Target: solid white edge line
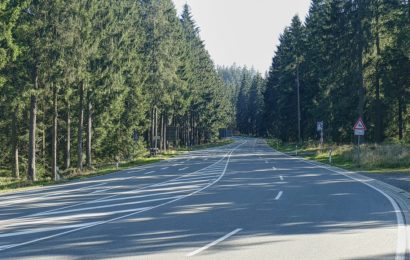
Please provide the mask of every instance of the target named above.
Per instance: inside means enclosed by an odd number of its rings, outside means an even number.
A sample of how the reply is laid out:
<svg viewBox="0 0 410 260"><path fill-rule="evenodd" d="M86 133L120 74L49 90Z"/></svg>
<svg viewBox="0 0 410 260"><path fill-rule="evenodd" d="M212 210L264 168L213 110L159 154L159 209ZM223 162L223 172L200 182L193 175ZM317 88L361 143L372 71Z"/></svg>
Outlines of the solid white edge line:
<svg viewBox="0 0 410 260"><path fill-rule="evenodd" d="M206 250L211 247L218 244L219 243L225 240L230 237L243 230L242 228L238 228L222 237L206 245L205 246L198 249L186 255L186 256L190 257L195 255L205 250Z"/></svg>
<svg viewBox="0 0 410 260"><path fill-rule="evenodd" d="M98 182L98 176L94 177L87 178L87 181L75 181L67 183L62 184L58 184L47 187L39 187L21 191L8 192L0 195L0 199L4 198L5 199L23 198L28 197L34 195L38 192L47 192L60 189L61 187L66 188L64 187L74 186L80 184L84 184L95 181ZM122 170L105 175L106 176L114 175L120 173L126 173L129 171L137 170L140 171L144 170L147 168L154 167L156 163L149 165L145 165L133 167L128 169ZM219 151L232 146L230 144L220 147L212 149L210 148L202 150L212 152ZM180 156L175 158L171 158L163 161L166 162L170 162L183 159ZM177 165L172 165L175 166Z"/></svg>
<svg viewBox="0 0 410 260"><path fill-rule="evenodd" d="M98 202L105 199L110 198L117 197L121 195L125 195L130 194L130 192L120 192L110 196L97 199L80 203L76 203L74 204L61 207L50 210L45 211L34 214L24 216L16 218L13 219L13 221L21 219L26 219L24 218L35 216L40 213L40 214L45 213L52 212L63 209L70 208L87 204ZM194 174L201 171L212 168L215 164L216 165L225 159L225 157L229 155L229 151L228 153L223 156L223 157L212 164L208 166L198 170L194 172L188 173L176 178L175 178L162 182L141 187L136 189L132 191L131 194L135 192L136 191L142 190L146 188L149 188L158 186L178 180ZM2 222L6 222L4 221L0 221L0 225Z"/></svg>
<svg viewBox="0 0 410 260"><path fill-rule="evenodd" d="M110 198L117 197L121 195L127 194L130 192L121 192L109 196L89 201L82 202L80 203L76 203L69 205L41 212L35 214L27 215L19 217L13 219L13 221L23 219L30 217L35 216L40 213L45 213L52 212L63 209L70 208L82 205L94 203L104 199ZM225 159L229 152L223 156L223 157L212 164L205 167L194 172L188 173L173 179L158 183L140 187L133 191L143 190L143 189L167 183L192 175L196 173L210 168L217 164ZM150 167L143 166L139 166L139 167L127 169L130 170L135 170L140 169L139 172L147 169ZM64 187L78 184L79 182L75 182L75 183L59 185L53 187L57 188L61 186ZM164 161L170 161L179 160L178 158L172 158ZM206 150L207 151L215 151L219 150L226 151L219 148L220 149ZM35 189L36 191L40 191L45 189ZM0 224L8 221L6 220L0 222ZM135 178L135 176L127 178L127 179L131 178ZM91 181L94 178L90 178ZM27 193L25 191L21 193ZM114 189L111 188L107 190ZM237 148L233 148L234 150ZM2 248L4 247L0 247L0 249ZM26 197L26 195L23 196ZM31 191L26 191L29 192Z"/></svg>
<svg viewBox="0 0 410 260"><path fill-rule="evenodd" d="M334 170L328 166L318 164L307 160L303 158L295 157L286 154L281 152L277 151L279 153L286 156L306 163L321 168L337 173L355 181L359 182L373 189L381 194L386 198L387 198L393 207L396 215L397 223L397 235L398 233L397 240L396 253L395 260L404 260L406 256L407 250L407 242L406 227L402 211L396 201L389 195L383 191L376 187L372 185L354 177L348 175L349 172L344 173L344 172Z"/></svg>
<svg viewBox="0 0 410 260"><path fill-rule="evenodd" d="M225 174L230 161L230 157L235 150L247 142L247 140L234 148L229 152L225 155L217 162L214 164L221 162L227 157L227 161L225 165L224 169L220 176L213 182L202 188L186 195L164 203L150 207L121 216L115 218L97 222L92 222L96 224L86 225L89 224L84 222L85 226L52 235L20 243L0 246L0 251L3 251L9 249L31 244L42 241L72 233L82 230L101 225L114 222L115 221L127 218L134 215L148 211L154 209L179 201L185 198L190 197L203 191L217 183L223 178ZM209 168L208 166L203 169Z"/></svg>
<svg viewBox="0 0 410 260"><path fill-rule="evenodd" d="M279 200L283 194L283 191L280 191L276 197L275 196L275 200Z"/></svg>

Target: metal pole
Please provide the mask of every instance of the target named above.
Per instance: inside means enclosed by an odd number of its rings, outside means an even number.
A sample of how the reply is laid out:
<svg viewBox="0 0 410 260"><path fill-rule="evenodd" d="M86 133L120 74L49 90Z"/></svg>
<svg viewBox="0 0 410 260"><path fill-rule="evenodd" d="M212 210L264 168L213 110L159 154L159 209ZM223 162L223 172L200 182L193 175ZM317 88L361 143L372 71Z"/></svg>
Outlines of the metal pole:
<svg viewBox="0 0 410 260"><path fill-rule="evenodd" d="M358 135L358 161L360 167L360 135Z"/></svg>

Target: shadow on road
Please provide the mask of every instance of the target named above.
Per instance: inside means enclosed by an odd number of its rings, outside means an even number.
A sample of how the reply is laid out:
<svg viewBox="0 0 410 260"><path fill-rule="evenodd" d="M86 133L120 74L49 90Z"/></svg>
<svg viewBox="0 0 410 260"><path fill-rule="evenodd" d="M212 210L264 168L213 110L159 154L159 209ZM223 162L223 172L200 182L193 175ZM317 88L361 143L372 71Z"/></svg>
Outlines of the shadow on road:
<svg viewBox="0 0 410 260"><path fill-rule="evenodd" d="M359 236L370 230L395 229L397 225L395 214L387 199L369 188L335 173L330 173L324 169L311 167L304 163L269 152L266 148L259 150L254 148L246 153L238 153L233 155L225 176L218 183L199 193L170 204L122 219L36 243L0 252L3 258L14 258L67 257L71 259L107 259L138 256L142 258L174 252L180 256L205 245L239 227L244 229L222 245L224 250L241 250L290 242L302 238L308 238L325 234ZM87 219L87 214L100 214L109 212L114 208L81 210L71 214L84 214L84 218L62 219L54 226L82 224ZM394 259L394 254L364 257L359 259ZM204 252L204 256L214 256L222 246L221 245ZM7 234L22 231L20 226L13 228L7 227ZM279 191L284 191L283 197L277 201L273 200ZM9 243L14 238L0 237L0 241ZM140 198L127 198L126 203L137 202ZM126 209L130 204L124 204L114 210ZM55 231L49 230L44 235L52 235ZM28 239L36 239L39 234L34 234ZM1 210L0 215L11 213ZM216 176L209 179L208 183L214 180ZM134 181L129 183L130 186L135 185ZM279 175L285 179L280 181Z"/></svg>

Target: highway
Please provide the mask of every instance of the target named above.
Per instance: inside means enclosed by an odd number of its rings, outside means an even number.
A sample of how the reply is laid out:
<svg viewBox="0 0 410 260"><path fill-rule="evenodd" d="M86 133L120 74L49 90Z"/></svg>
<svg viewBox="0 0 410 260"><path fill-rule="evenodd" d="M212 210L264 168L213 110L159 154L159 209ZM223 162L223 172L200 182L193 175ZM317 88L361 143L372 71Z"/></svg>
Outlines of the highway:
<svg viewBox="0 0 410 260"><path fill-rule="evenodd" d="M352 177L347 174L280 153L268 147L264 140L253 138L235 138L235 143L226 146L193 152L168 160L86 180L0 196L0 259L333 259L406 259L407 239L403 216L397 203L384 192Z"/></svg>

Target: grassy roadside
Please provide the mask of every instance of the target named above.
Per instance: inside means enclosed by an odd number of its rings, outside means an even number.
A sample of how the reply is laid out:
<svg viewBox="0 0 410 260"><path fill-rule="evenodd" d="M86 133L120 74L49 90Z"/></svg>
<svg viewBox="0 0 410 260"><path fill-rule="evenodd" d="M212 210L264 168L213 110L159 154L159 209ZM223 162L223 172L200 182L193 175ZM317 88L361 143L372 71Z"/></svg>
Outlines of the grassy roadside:
<svg viewBox="0 0 410 260"><path fill-rule="evenodd" d="M166 153L160 154L155 157L149 157L147 154L135 160L127 162L119 163L118 168L114 164L104 166L90 170L86 170L81 173L75 172L65 175L63 179L59 181L47 180L41 180L34 182L30 182L26 180L18 179L11 177L2 177L10 174L0 168L0 193L29 190L45 186L55 185L88 178L104 175L138 166L155 163L164 160L177 156L189 151L205 149L215 147L223 146L235 142L231 139L226 139L224 140L219 140L213 143L195 146L190 149L183 148L176 150L171 150Z"/></svg>
<svg viewBox="0 0 410 260"><path fill-rule="evenodd" d="M326 144L321 152L317 145L311 144L306 144L301 147L298 147L298 156L311 160L331 165L349 170L366 172L371 173L410 173L410 148L408 145L398 144L383 144L379 145L373 144L365 144L361 146L360 162L358 158L357 147L352 145L341 145L339 146ZM275 139L267 139L267 143L276 150L292 155L296 155L296 143L283 143ZM329 151L332 150L332 163L329 162Z"/></svg>
<svg viewBox="0 0 410 260"><path fill-rule="evenodd" d="M215 147L218 147L226 145L233 143L234 143L234 140L232 139L227 138L227 139L218 140L218 141L211 143L207 144L197 145L187 149L187 148L178 149L177 151L194 151L198 150L207 149Z"/></svg>
<svg viewBox="0 0 410 260"><path fill-rule="evenodd" d="M108 165L100 167L90 170L85 170L81 173L73 171L72 173L64 175L63 179L58 181L54 181L49 179L41 180L35 182L31 182L24 179L17 179L10 177L0 177L0 193L15 191L19 191L28 190L45 186L67 183L73 181L78 180L104 175L134 167L148 164L158 162L162 160L168 159L181 153L174 152L176 153L163 154L156 157L142 157L130 162L122 163L119 164L118 168L114 165Z"/></svg>

